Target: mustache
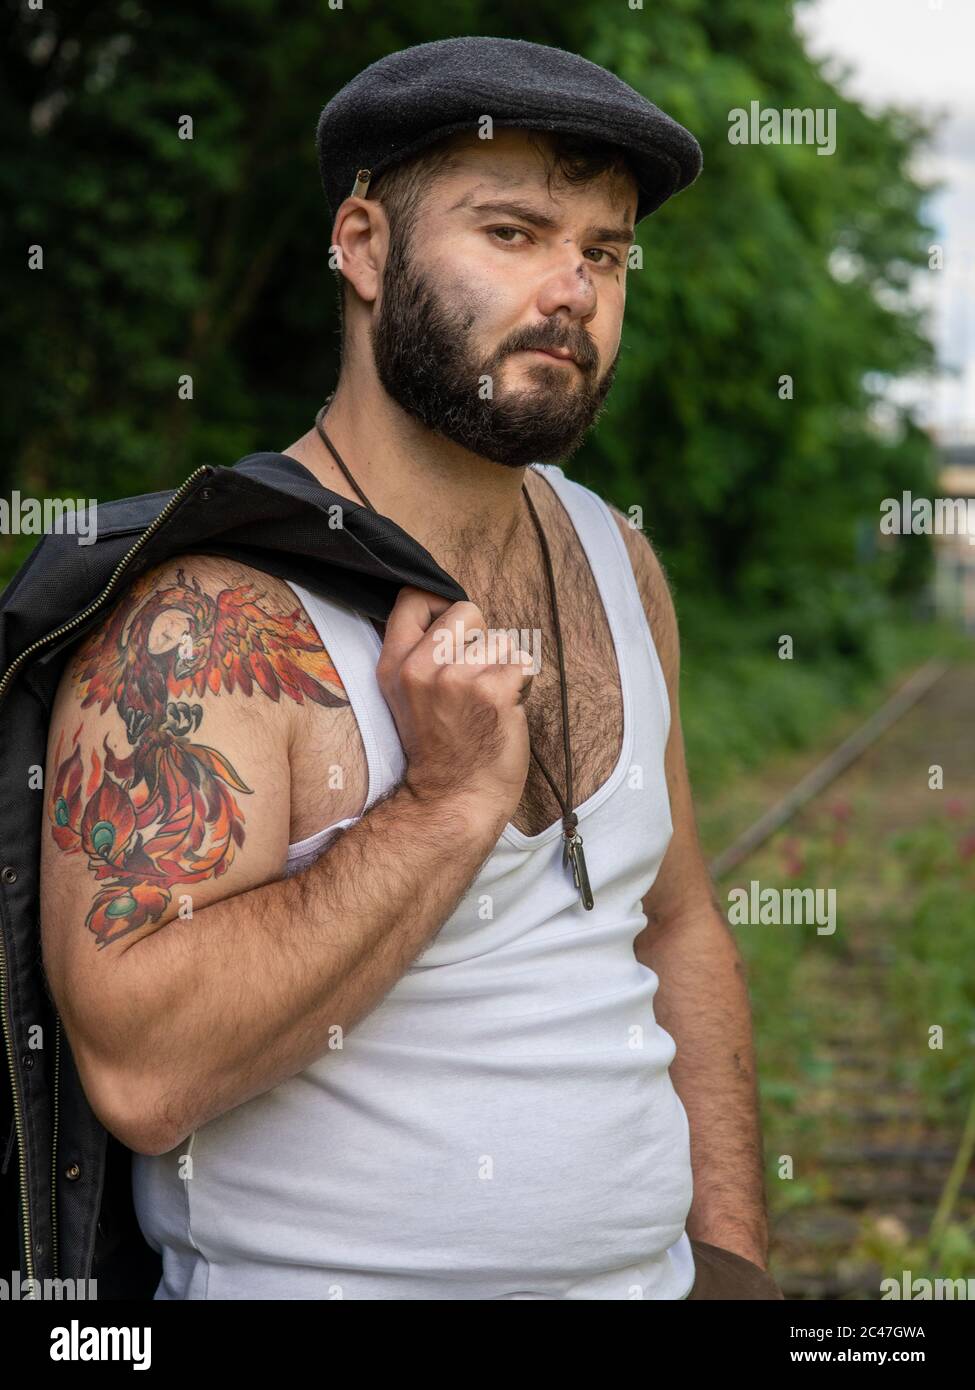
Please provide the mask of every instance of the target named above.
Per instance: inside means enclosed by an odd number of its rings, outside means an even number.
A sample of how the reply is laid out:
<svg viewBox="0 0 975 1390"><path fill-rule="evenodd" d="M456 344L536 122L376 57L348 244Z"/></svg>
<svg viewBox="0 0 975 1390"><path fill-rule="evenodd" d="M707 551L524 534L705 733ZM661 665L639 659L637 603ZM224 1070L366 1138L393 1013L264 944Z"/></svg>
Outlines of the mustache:
<svg viewBox="0 0 975 1390"><path fill-rule="evenodd" d="M581 368L589 370L598 364L598 353L590 338L572 340L520 341L507 347L503 355L507 356L515 352L535 349L544 351L570 353Z"/></svg>

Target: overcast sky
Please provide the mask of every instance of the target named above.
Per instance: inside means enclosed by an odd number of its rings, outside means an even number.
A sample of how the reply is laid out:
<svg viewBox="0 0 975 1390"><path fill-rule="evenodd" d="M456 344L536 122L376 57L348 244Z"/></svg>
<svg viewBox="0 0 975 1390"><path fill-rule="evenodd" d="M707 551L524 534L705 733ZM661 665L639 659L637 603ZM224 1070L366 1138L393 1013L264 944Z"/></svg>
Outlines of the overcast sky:
<svg viewBox="0 0 975 1390"><path fill-rule="evenodd" d="M930 310L930 330L937 344L940 362L960 367L962 374L957 380L946 373L920 394L921 416L941 433L954 434L962 428L975 440L975 0L812 0L799 8L799 23L811 54L834 56L852 71L839 85L868 105L905 104L928 113L941 112L945 117L935 144L917 168L922 178L941 177L947 185L932 197L926 213L945 251L945 270L918 276L918 295Z"/></svg>

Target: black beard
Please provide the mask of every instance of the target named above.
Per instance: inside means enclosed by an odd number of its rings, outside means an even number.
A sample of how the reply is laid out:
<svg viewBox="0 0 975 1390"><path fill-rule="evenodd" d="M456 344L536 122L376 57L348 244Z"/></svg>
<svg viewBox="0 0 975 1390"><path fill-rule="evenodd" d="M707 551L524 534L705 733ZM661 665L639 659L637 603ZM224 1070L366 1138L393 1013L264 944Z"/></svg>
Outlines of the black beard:
<svg viewBox="0 0 975 1390"><path fill-rule="evenodd" d="M581 324L568 334L554 323L547 335L542 328L519 331L486 360L477 360L470 347L470 332L475 315L440 301L428 280L410 266L402 237L396 237L384 270L378 320L370 329L377 374L386 392L406 412L429 429L476 455L510 467L557 461L575 452L596 419L615 375L619 352L601 379L597 377L598 353ZM510 353L535 346L570 348L580 366L546 366L539 357L531 367L540 384L535 388L499 387L502 364ZM483 377L494 383L494 399L481 399ZM583 381L558 379L576 375L581 367Z"/></svg>

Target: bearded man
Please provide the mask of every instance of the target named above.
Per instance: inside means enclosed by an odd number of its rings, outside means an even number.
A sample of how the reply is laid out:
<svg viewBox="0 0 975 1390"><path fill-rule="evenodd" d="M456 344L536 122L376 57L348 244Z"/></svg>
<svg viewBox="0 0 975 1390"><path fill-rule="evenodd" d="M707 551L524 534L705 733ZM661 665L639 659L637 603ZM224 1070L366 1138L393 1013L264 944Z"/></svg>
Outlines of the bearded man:
<svg viewBox="0 0 975 1390"><path fill-rule="evenodd" d="M158 1299L653 1299L782 1297L766 1269L767 1231L750 1014L740 958L714 897L697 838L680 727L676 614L660 564L641 530L558 466L579 448L611 389L621 349L629 255L637 223L697 177L701 150L685 129L608 71L560 49L504 39L466 38L416 46L372 64L326 105L317 129L342 298L342 372L315 425L286 449L328 489L392 518L464 586L467 603L404 587L384 627L335 601L217 556L181 555L144 574L84 644L63 678L50 734L51 829L43 869L44 956L88 1096L104 1125L132 1149L135 1208L145 1237L163 1257Z"/></svg>

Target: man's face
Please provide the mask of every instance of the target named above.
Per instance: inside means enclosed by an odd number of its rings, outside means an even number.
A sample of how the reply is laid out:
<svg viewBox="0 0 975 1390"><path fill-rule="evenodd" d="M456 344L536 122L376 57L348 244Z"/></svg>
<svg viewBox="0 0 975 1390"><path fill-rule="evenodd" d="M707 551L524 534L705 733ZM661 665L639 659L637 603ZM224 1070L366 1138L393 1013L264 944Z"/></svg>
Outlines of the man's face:
<svg viewBox="0 0 975 1390"><path fill-rule="evenodd" d="M454 143L463 163L436 182L422 203L409 248L394 236L385 265L377 313L370 327L377 372L384 389L405 411L431 429L477 455L514 467L564 458L576 450L595 419L615 375L625 298L626 254L632 240L638 190L635 178L604 176L588 184L546 186L544 162L523 131L501 128L490 141L462 139ZM538 349L572 352L574 360L558 360Z"/></svg>

